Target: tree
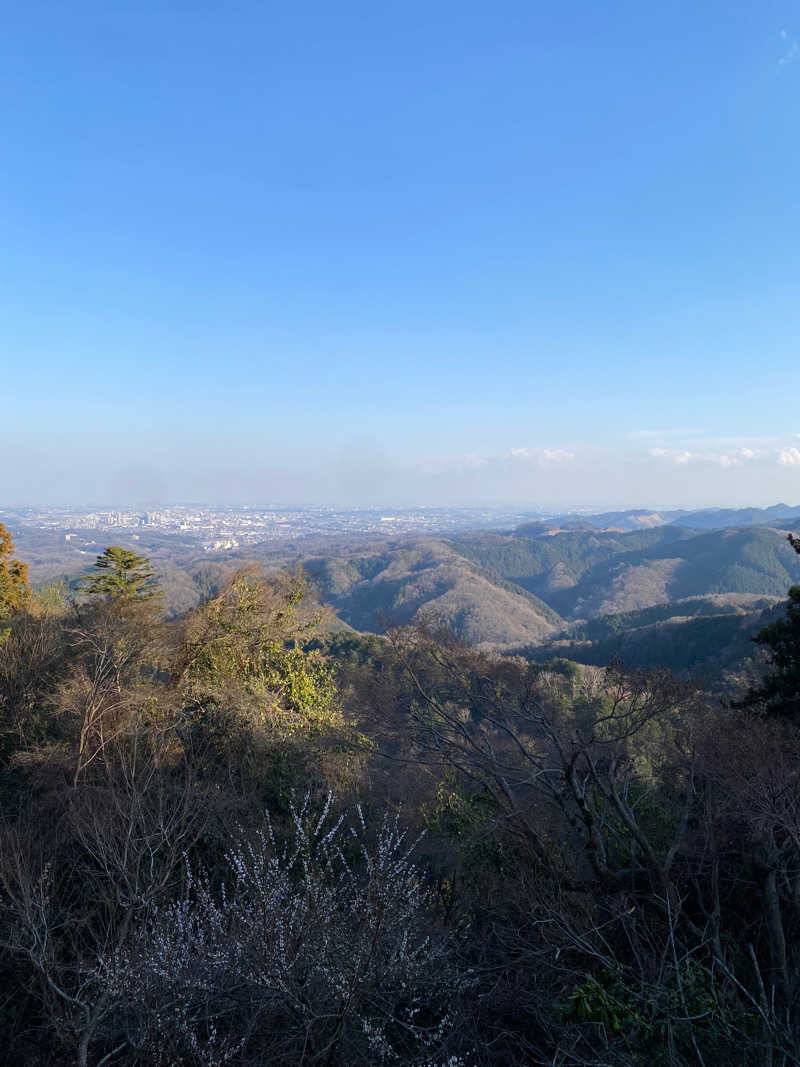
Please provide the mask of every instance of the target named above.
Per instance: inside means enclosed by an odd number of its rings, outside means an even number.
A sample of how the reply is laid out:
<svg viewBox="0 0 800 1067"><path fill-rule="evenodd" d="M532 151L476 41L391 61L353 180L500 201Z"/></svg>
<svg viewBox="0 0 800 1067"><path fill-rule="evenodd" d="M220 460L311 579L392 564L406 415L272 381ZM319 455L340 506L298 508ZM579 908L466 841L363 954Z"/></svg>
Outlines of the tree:
<svg viewBox="0 0 800 1067"><path fill-rule="evenodd" d="M469 908L471 964L476 981L477 1032L483 1047L510 1042L497 1062L639 1064L668 1067L734 1062L753 1067L781 1067L800 1062L800 902L796 873L800 867L800 780L797 775L798 723L747 715L736 718L662 672L625 674L617 667L575 674L480 652L409 627L389 634L392 651L407 674L409 699L396 700L410 742L400 757L406 765L416 758L442 777L431 826L450 839L437 858L443 884L455 887L456 908Z"/></svg>
<svg viewBox="0 0 800 1067"><path fill-rule="evenodd" d="M162 594L158 587L158 579L148 557L139 556L132 551L119 546L109 546L102 555L98 556L95 566L100 573L88 575L81 580L79 587L80 591L88 595L102 597L110 601L120 601L126 603L151 601L160 598Z"/></svg>
<svg viewBox="0 0 800 1067"><path fill-rule="evenodd" d="M239 570L217 596L198 607L185 620L183 638L174 666L174 679L186 702L198 707L224 704L253 710L257 719L277 736L288 736L298 731L322 731L341 722L330 668L319 652L303 648L322 620L314 605L305 604L306 585L301 576L267 579L257 566Z"/></svg>
<svg viewBox="0 0 800 1067"><path fill-rule="evenodd" d="M309 603L301 575L267 578L256 565L237 572L217 596L194 609L180 622L181 641L170 666L172 687L183 708L189 741L206 755L210 773L224 773L229 783L237 782L240 796L259 796L261 803L280 804L302 778L323 779L340 787L356 763L350 752L351 729L344 718L329 661L320 651L306 647L323 617L317 605Z"/></svg>
<svg viewBox="0 0 800 1067"><path fill-rule="evenodd" d="M4 525L0 522L0 620L25 607L30 601L32 595L28 580L28 568L26 564L11 558L14 552L14 545L10 534Z"/></svg>
<svg viewBox="0 0 800 1067"><path fill-rule="evenodd" d="M53 818L27 794L19 805L4 803L0 827L0 968L5 983L11 966L26 989L18 1019L38 1001L41 1041L50 1062L90 1063L143 1061L117 1059L124 1042L106 1056L89 1054L116 1014L119 1004L101 981L96 962L122 949L153 906L163 901L181 881L181 870L208 825L208 801L190 765L174 766L174 735L171 726L153 735L146 721L140 720L125 735L111 739L92 781L81 781L59 796L59 815ZM6 1056L8 1062L45 1062L26 1050ZM16 1019L13 1007L0 1026Z"/></svg>
<svg viewBox="0 0 800 1067"><path fill-rule="evenodd" d="M283 845L268 814L266 825L237 833L225 857L220 888L206 873L187 868L184 893L164 904L157 903L117 951L107 951L87 968L112 1008L98 1036L117 1051L127 1046L141 1063L253 1063L343 1065L464 1063L446 1052L456 1028L456 1007L470 980L454 958L455 939L437 923L434 896L412 858L414 847L396 818L387 815L373 833L359 807L349 825L331 811L331 795L320 813L311 807L308 796L300 809L291 808L291 825Z"/></svg>
<svg viewBox="0 0 800 1067"><path fill-rule="evenodd" d="M757 709L767 714L785 716L800 722L800 586L793 586L789 589L785 615L762 629L752 640L767 650L771 669L760 685L749 691L740 706ZM800 555L800 539L789 534L788 539L794 550Z"/></svg>

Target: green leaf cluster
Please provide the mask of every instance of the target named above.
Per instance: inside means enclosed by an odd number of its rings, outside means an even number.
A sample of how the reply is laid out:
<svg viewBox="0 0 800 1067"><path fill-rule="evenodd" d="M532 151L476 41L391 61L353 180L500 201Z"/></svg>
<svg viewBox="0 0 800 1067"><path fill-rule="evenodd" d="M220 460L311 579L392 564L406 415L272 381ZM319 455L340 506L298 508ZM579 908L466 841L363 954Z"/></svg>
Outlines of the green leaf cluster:
<svg viewBox="0 0 800 1067"><path fill-rule="evenodd" d="M78 590L88 596L102 597L107 600L127 603L153 601L160 599L161 595L157 576L148 559L120 546L109 546L102 555L97 557L95 568L99 573L87 575L78 584Z"/></svg>
<svg viewBox="0 0 800 1067"><path fill-rule="evenodd" d="M304 647L320 619L304 605L306 587L302 577L267 580L255 569L240 571L220 594L200 607L188 617L183 645L179 653L177 683L186 701L195 705L236 703L276 734L287 736L299 730L320 730L341 721L332 671L322 652Z"/></svg>

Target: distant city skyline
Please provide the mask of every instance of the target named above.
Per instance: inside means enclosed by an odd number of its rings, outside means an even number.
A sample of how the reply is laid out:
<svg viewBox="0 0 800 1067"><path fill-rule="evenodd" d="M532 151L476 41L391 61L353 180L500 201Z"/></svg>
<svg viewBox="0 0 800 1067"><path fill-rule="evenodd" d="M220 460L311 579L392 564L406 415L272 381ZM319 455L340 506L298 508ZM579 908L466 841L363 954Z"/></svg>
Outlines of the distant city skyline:
<svg viewBox="0 0 800 1067"><path fill-rule="evenodd" d="M82 1L65 6L33 3L8 10L0 49L6 105L0 187L0 401L0 502L17 505L112 503L151 506L170 501L384 506L697 507L800 503L800 396L797 190L800 186L800 11L780 0L666 6L543 2L404 4L219 5Z"/></svg>

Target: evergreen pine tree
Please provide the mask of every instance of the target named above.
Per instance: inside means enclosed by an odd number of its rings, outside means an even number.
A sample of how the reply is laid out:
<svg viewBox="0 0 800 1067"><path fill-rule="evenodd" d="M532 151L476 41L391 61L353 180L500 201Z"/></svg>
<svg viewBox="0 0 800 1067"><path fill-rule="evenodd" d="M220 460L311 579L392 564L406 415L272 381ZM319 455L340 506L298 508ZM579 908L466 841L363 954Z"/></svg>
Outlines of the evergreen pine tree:
<svg viewBox="0 0 800 1067"><path fill-rule="evenodd" d="M158 587L158 579L149 559L119 546L109 546L102 555L98 556L95 566L100 573L85 576L79 584L79 590L84 594L103 597L108 601L137 602L151 601L163 596Z"/></svg>

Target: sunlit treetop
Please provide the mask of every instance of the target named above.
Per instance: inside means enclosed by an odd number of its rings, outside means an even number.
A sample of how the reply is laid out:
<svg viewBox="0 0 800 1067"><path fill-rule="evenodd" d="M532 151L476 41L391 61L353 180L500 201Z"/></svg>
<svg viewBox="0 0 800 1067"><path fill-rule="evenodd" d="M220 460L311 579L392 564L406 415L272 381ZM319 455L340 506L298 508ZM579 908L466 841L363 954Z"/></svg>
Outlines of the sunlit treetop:
<svg viewBox="0 0 800 1067"><path fill-rule="evenodd" d="M0 522L0 619L27 606L31 599L31 589L28 582L28 565L13 558L14 546L10 533Z"/></svg>
<svg viewBox="0 0 800 1067"><path fill-rule="evenodd" d="M79 584L79 591L86 595L102 597L109 601L136 602L152 601L161 598L162 594L158 586L158 578L148 559L120 546L109 546L102 555L98 556L95 565L97 572L84 577Z"/></svg>

